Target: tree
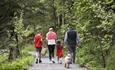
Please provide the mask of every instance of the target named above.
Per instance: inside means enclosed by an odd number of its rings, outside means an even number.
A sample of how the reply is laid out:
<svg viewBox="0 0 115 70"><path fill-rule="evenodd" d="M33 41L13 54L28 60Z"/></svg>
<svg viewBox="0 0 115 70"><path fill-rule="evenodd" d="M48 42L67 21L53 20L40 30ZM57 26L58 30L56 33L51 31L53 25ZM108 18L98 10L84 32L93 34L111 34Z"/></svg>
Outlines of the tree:
<svg viewBox="0 0 115 70"><path fill-rule="evenodd" d="M104 68L105 66L106 68L106 60L108 57L110 50L111 46L115 43L112 43L112 41L114 33L113 31L114 31L113 27L114 28L113 24L114 26L114 9L108 7L112 7L111 6L107 6L107 4L108 2L102 0L102 1L85 0L79 1L81 0L76 0L74 7L76 16L77 17L77 21L75 21L79 24L77 25L76 26L76 27L81 34L82 40L85 45L86 42L86 44L91 42L92 40L93 39L97 45L94 48L98 51L93 50L93 47L90 52L89 50L89 54L93 53L93 56L94 55L98 55L95 57L97 58L96 60L98 61L97 59L101 59L99 60L101 61L99 61ZM86 47L92 48L90 47L89 46L94 46L93 44L88 46ZM111 5L113 4L113 1L111 0ZM99 53L100 54L94 54L94 53Z"/></svg>

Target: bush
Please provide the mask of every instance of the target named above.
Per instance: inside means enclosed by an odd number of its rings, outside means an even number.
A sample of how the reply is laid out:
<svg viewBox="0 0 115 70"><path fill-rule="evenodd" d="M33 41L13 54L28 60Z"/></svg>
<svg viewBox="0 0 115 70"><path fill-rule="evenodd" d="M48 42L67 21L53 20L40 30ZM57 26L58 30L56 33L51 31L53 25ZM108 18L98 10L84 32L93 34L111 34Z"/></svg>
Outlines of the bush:
<svg viewBox="0 0 115 70"><path fill-rule="evenodd" d="M31 65L33 61L33 57L29 54L28 53L29 51L33 51L34 50L34 46L33 46L29 44L27 46L27 43L24 47L23 49L22 47L22 50L21 57L11 62L6 62L1 64L0 66L0 70L24 70L28 68L28 66L30 66Z"/></svg>
<svg viewBox="0 0 115 70"><path fill-rule="evenodd" d="M115 50L113 50L107 61L107 66L108 70L115 70Z"/></svg>
<svg viewBox="0 0 115 70"><path fill-rule="evenodd" d="M23 57L19 59L16 60L16 61L5 63L0 66L0 70L22 70L26 68L28 68L28 66L32 64L33 58L30 56L26 57Z"/></svg>

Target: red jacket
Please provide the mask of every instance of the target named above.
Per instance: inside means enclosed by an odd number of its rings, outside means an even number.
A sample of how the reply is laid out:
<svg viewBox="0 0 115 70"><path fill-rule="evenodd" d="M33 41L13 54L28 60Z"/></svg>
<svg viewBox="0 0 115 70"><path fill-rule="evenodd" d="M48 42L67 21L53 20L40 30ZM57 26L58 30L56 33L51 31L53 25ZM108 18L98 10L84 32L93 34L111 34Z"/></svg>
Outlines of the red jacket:
<svg viewBox="0 0 115 70"><path fill-rule="evenodd" d="M34 39L34 43L35 47L42 47L42 36L40 34L36 34L38 35L35 35Z"/></svg>
<svg viewBox="0 0 115 70"><path fill-rule="evenodd" d="M59 57L63 57L63 52L62 51L63 47L64 46L61 45L57 46L57 50L56 55Z"/></svg>

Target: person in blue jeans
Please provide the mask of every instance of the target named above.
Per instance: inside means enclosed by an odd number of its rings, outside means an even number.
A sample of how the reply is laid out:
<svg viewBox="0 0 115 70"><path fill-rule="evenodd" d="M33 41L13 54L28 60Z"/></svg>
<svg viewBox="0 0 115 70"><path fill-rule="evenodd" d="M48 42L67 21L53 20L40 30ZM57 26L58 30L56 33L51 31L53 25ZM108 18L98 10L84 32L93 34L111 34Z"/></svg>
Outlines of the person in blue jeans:
<svg viewBox="0 0 115 70"><path fill-rule="evenodd" d="M80 47L80 40L78 34L77 30L76 32L72 27L69 27L68 30L65 35L64 42L64 46L65 46L67 42L68 46L68 49L70 54L72 54L72 63L75 63L75 59L76 51L76 46L78 42L78 47Z"/></svg>

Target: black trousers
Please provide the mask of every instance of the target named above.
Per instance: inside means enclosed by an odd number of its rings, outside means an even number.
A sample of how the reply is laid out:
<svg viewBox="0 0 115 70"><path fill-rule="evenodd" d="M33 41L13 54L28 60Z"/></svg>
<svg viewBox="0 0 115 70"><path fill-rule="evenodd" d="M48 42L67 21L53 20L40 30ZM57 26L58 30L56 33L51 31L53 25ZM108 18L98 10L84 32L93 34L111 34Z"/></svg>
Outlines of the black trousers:
<svg viewBox="0 0 115 70"><path fill-rule="evenodd" d="M41 54L42 47L36 47L36 52L40 52L38 53Z"/></svg>
<svg viewBox="0 0 115 70"><path fill-rule="evenodd" d="M75 63L76 51L76 45L72 44L73 45L68 45L68 48L69 52L72 56L72 62Z"/></svg>
<svg viewBox="0 0 115 70"><path fill-rule="evenodd" d="M50 60L55 57L54 56L55 45L48 45L49 54L49 58Z"/></svg>

